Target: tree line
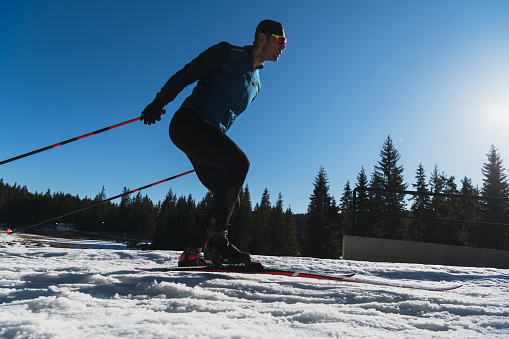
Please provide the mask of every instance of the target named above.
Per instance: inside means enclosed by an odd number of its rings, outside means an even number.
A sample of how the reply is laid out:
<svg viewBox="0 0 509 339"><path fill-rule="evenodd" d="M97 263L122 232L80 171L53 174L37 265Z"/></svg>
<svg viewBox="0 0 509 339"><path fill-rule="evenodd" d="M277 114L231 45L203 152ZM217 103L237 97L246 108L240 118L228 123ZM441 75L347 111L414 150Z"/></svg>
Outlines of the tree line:
<svg viewBox="0 0 509 339"><path fill-rule="evenodd" d="M22 187L18 184L10 185L0 179L0 224L7 224L15 230L30 226L76 210L86 209L75 214L54 220L50 223L69 223L74 225L77 230L84 232L95 232L120 235L130 238L145 240L152 240L152 248L161 249L182 250L190 239L198 223L202 222L211 208L212 196L210 192L197 204L191 195L177 197L170 189L163 201L155 204L147 195L143 196L139 191L133 198L125 186L119 203L106 202L99 204L99 202L107 200L105 188L93 199L85 197L84 199L60 192L54 194L49 190L45 193L30 193L26 186ZM252 206L249 188L247 184L241 191L241 206L229 222L233 225L229 233L229 238L236 246L255 254L282 255L292 256L299 254L299 231L294 220L294 215L290 208L284 209L283 198L280 193L275 204L271 203L268 188L264 191L260 202ZM92 208L86 208L95 204L99 205ZM35 231L40 227L36 227L30 230Z"/></svg>
<svg viewBox="0 0 509 339"><path fill-rule="evenodd" d="M389 135L380 152L380 158L369 179L363 166L358 174L355 187L391 190L412 190L422 193L444 193L448 196L415 195L408 198L403 194L391 194L381 191L359 191L356 197L356 235L500 249L509 249L509 228L501 224L509 224L509 205L507 200L461 199L459 195L508 198L509 194L508 178L497 149L492 145L482 169L483 184L481 188L473 185L471 179L465 177L460 180L460 187L456 183L456 178L439 171L437 164L428 178L421 163L415 172L415 181L410 188L403 178L403 167L400 163L400 156ZM350 181L346 182L339 202L331 195L327 173L321 166L315 180L306 215L294 214L290 208L284 208L283 195L279 193L276 202L272 204L268 188L263 193L260 201L253 206L248 185L241 192L241 208L232 216L229 237L236 246L253 254L278 255L303 255L324 258L337 258L341 255L343 234L352 234L351 228L353 192ZM94 207L53 222L72 223L81 231L123 234L139 239L152 240L153 249L183 250L199 222L204 222L211 205L211 195L209 191L198 204L191 195L177 197L170 189L163 201L155 203L147 196L127 194L129 188L125 188L119 203L105 202ZM19 229L106 200L105 188L94 198L81 198L60 192L30 193L27 188L16 184L11 186L0 179L0 222ZM491 222L499 225L475 225L443 221L447 219ZM399 215L438 219L442 221L387 217L379 215Z"/></svg>
<svg viewBox="0 0 509 339"><path fill-rule="evenodd" d="M359 190L356 199L356 222L358 235L376 237L444 244L509 250L509 186L507 174L497 149L492 145L487 154L487 160L481 170L484 177L482 187L474 186L471 179L465 176L457 183L455 176L445 174L435 165L428 179L422 163L415 171L415 181L410 186L403 180L403 166L399 163L400 156L389 136L384 143L380 154L380 158L369 180L363 167L357 176L356 187L400 191L410 190L421 194L410 195L409 200L405 194L380 191ZM343 220L351 220L352 192L349 181L345 186L340 205L341 213L348 217ZM343 222L343 233L351 234L351 222ZM419 217L424 219L399 218L386 217L392 215ZM449 221L449 220L479 222L484 224L475 224ZM445 195L429 195L425 193L443 194ZM463 196L476 197L467 198Z"/></svg>

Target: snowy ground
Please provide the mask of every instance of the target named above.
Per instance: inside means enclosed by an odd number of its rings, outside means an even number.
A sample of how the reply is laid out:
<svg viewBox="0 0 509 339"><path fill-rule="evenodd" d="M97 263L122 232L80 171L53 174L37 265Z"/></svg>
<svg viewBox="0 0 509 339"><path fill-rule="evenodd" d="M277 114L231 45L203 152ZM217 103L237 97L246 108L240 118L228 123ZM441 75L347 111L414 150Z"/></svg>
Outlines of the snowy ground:
<svg viewBox="0 0 509 339"><path fill-rule="evenodd" d="M130 250L119 244L94 241L80 241L70 246L67 240L42 239L16 234L8 236L4 233L0 237L0 338L146 338L227 337L254 338L378 337L407 338L427 337L448 338L509 338L509 270L362 262L300 258L255 257L267 266L292 269L308 270L318 273L339 274L348 272L365 279L435 286L463 284L461 288L451 291L437 292L362 284L313 280L301 278L229 274L195 273L158 273L134 271L135 266L174 266L179 253L170 251L150 251Z"/></svg>

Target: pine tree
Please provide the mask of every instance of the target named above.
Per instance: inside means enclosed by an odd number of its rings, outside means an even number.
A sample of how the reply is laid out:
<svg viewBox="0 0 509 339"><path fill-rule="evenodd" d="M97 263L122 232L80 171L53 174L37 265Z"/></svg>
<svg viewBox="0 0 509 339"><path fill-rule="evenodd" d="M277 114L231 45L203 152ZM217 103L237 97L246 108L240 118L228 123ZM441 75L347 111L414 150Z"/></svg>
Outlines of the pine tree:
<svg viewBox="0 0 509 339"><path fill-rule="evenodd" d="M190 193L186 201L186 221L184 227L186 235L182 241L180 247L182 251L189 242L193 235L197 227L196 210L197 210L195 201Z"/></svg>
<svg viewBox="0 0 509 339"><path fill-rule="evenodd" d="M341 246L339 216L339 209L336 205L335 201L329 194L329 186L327 176L323 167L320 167L319 172L315 179L313 194L311 195L305 222L306 228L303 241L303 251L304 255L323 258L334 258L338 257L341 250Z"/></svg>
<svg viewBox="0 0 509 339"><path fill-rule="evenodd" d="M15 223L19 225L27 226L41 220L36 220L30 216L32 213L27 213L28 209L26 208L29 203L30 199L30 195L25 185L22 189L19 185L14 184L12 192L11 201L7 208L13 212L11 212L14 217ZM53 200L53 195L47 200L47 204L41 206L41 212L46 215L50 215L52 216L57 215L55 211L56 204L52 204Z"/></svg>
<svg viewBox="0 0 509 339"><path fill-rule="evenodd" d="M105 232L104 225L107 221L108 217L108 207L109 207L107 203L103 203L93 208L92 215L93 217L91 226L93 230L101 232ZM94 203L98 203L107 199L105 192L105 188L103 185L100 193L98 193L94 199ZM56 216L58 212L54 210L54 213Z"/></svg>
<svg viewBox="0 0 509 339"><path fill-rule="evenodd" d="M171 249L178 250L183 250L190 240L196 229L196 210L195 203L190 194L188 197L182 196L177 199L176 205L176 209L175 224L172 228L172 240L173 248Z"/></svg>
<svg viewBox="0 0 509 339"><path fill-rule="evenodd" d="M487 196L506 198L509 196L509 185L506 170L502 164L502 160L496 148L492 145L487 156L489 161L483 165L482 172L485 178L483 180L482 196L489 197ZM486 226L483 232L478 235L479 244L484 247L495 248L501 248L505 249L509 248L507 244L507 227L501 226ZM509 218L508 219L509 210L507 201L493 200L485 200L482 209L483 221L508 224Z"/></svg>
<svg viewBox="0 0 509 339"><path fill-rule="evenodd" d="M443 227L440 233L441 235L441 243L453 245L460 245L459 235L460 225L455 222L445 222ZM459 220L459 206L460 208L459 198L449 196L444 198L444 214L447 219L455 220ZM457 195L459 192L455 180L455 176L444 176L444 194L453 195Z"/></svg>
<svg viewBox="0 0 509 339"><path fill-rule="evenodd" d="M261 201L259 205L257 204L253 215L254 225L254 231L252 240L251 245L250 252L254 254L269 254L271 241L270 240L271 235L270 232L270 221L271 209L270 196L267 188L265 188L262 197Z"/></svg>
<svg viewBox="0 0 509 339"><path fill-rule="evenodd" d="M201 246L198 244L204 244L206 241L206 235L204 235L204 230L208 229L210 225L211 221L212 207L213 196L212 192L208 191L202 199L196 206L196 219L197 229L199 226L200 230L199 230L196 238L193 237L193 241L196 241L198 246Z"/></svg>
<svg viewBox="0 0 509 339"><path fill-rule="evenodd" d="M156 221L156 227L153 238L152 248L157 249L171 249L177 247L173 233L174 230L178 228L176 221L177 210L176 205L177 200L176 196L171 189L170 189L162 203L160 205L159 212Z"/></svg>
<svg viewBox="0 0 509 339"><path fill-rule="evenodd" d="M430 192L438 194L444 193L443 192L445 184L445 174L439 172L438 166L436 163L435 165L429 181ZM439 196L433 196L431 199L430 211L430 215L435 218L443 218L445 209L444 204L444 198Z"/></svg>
<svg viewBox="0 0 509 339"><path fill-rule="evenodd" d="M323 233L325 236L323 243L325 249L322 258L339 258L342 252L342 245L343 233L340 216L340 209L336 202L335 198L331 196L331 204L327 214L327 222L326 227Z"/></svg>
<svg viewBox="0 0 509 339"><path fill-rule="evenodd" d="M416 183L412 185L416 191L422 194L412 196L413 203L411 207L412 215L420 217L427 217L430 207L431 201L430 196L426 194L429 193L428 189L428 185L426 182L426 177L424 168L421 162L416 172ZM423 241L426 228L426 224L421 220L417 219L410 222L410 227L407 233L407 239L414 241Z"/></svg>
<svg viewBox="0 0 509 339"><path fill-rule="evenodd" d="M479 200L465 198L459 200L458 218L461 220L472 221L479 221L481 214L481 204ZM465 246L477 246L476 229L480 226L475 226L471 224L463 224L459 233L460 239ZM461 181L461 185L460 194L468 196L479 196L479 190L473 186L471 179L465 176Z"/></svg>
<svg viewBox="0 0 509 339"><path fill-rule="evenodd" d="M294 256L298 255L299 251L299 234L297 226L296 227L294 216L290 207L288 207L285 213L284 219L285 223L283 225L283 232L282 232L285 236L285 241L284 241L280 250L281 255L288 256Z"/></svg>
<svg viewBox="0 0 509 339"><path fill-rule="evenodd" d="M509 188L508 179L505 168L503 167L501 159L497 149L492 145L487 156L489 161L483 165L482 174L484 175L482 193L483 196L501 197L507 198L509 195ZM494 222L503 223L507 221L507 203L487 199L483 207L483 219L487 221Z"/></svg>
<svg viewBox="0 0 509 339"><path fill-rule="evenodd" d="M380 155L381 159L376 166L371 181L371 188L375 188L387 190L396 190L403 191L408 187L403 178L403 166L398 164L401 156L394 146L392 140L389 135L383 145ZM406 204L404 199L405 195L400 193L374 192L370 198L370 211L396 215L404 214ZM403 238L403 231L404 223L399 219L391 219L385 218L378 221L375 229L376 235L380 237Z"/></svg>
<svg viewBox="0 0 509 339"><path fill-rule="evenodd" d="M356 188L360 188L357 190L356 205L356 229L357 230L352 230L352 236L354 231L355 231L356 235L360 234L361 235L367 236L374 233L371 220L373 219L366 215L362 214L362 212L368 212L370 204L369 201L370 193L362 188L368 188L368 184L369 184L367 176L365 172L364 166L362 166L361 171L358 173L357 178Z"/></svg>
<svg viewBox="0 0 509 339"><path fill-rule="evenodd" d="M197 205L197 212L200 217L210 211L212 207L213 196L212 192L208 191L207 192L203 198ZM207 221L210 223L210 220Z"/></svg>
<svg viewBox="0 0 509 339"><path fill-rule="evenodd" d="M426 212L429 211L430 201L430 196L425 193L429 193L428 189L428 185L426 182L426 177L424 168L421 163L420 163L416 172L416 183L412 185L416 191L424 194L420 195L416 195L411 198L414 201L412 205L412 211L415 215L422 216L426 216Z"/></svg>
<svg viewBox="0 0 509 339"><path fill-rule="evenodd" d="M229 232L229 238L240 250L248 250L252 241L253 235L253 225L252 204L248 185L247 184L240 194L240 207L232 216L230 222L231 226Z"/></svg>
<svg viewBox="0 0 509 339"><path fill-rule="evenodd" d="M443 194L445 186L446 176L443 172L441 174L437 165L436 163L429 179L429 187L431 193L439 194ZM441 231L444 226L444 222L436 221L426 223L424 238L424 242L437 243L441 243ZM431 203L429 207L428 215L433 218L442 219L447 218L446 212L445 199L441 196L431 196Z"/></svg>
<svg viewBox="0 0 509 339"><path fill-rule="evenodd" d="M282 194L279 192L278 199L271 211L270 223L272 227L270 241L270 249L269 253L272 255L283 255L282 250L284 247L286 240L285 228L286 224L286 220L283 209L283 203Z"/></svg>
<svg viewBox="0 0 509 339"><path fill-rule="evenodd" d="M339 206L341 218L341 230L342 235L351 233L351 228L352 206L352 190L350 187L350 182L348 179L346 184L345 184L342 196L340 200L340 206Z"/></svg>
<svg viewBox="0 0 509 339"><path fill-rule="evenodd" d="M107 199L105 192L105 188L103 185L102 188L101 192L97 194L94 200L98 202L101 201L103 201ZM49 189L48 192L49 194Z"/></svg>
<svg viewBox="0 0 509 339"><path fill-rule="evenodd" d="M325 229L325 226L327 213L331 203L331 198L329 195L329 189L328 182L324 168L320 167L319 172L315 179L313 194L310 197L310 201L307 212L305 224L306 228L303 240L303 254L307 256L320 257L323 252L324 252L322 239L325 235L319 233Z"/></svg>
<svg viewBox="0 0 509 339"><path fill-rule="evenodd" d="M132 201L130 194L126 194L130 190L126 187L124 187L122 194L125 194L121 197L121 201L119 206L118 215L117 225L115 229L116 232L120 232L131 233L134 228L132 221L132 214L133 210Z"/></svg>
<svg viewBox="0 0 509 339"><path fill-rule="evenodd" d="M0 178L0 212L2 211L5 204L7 203L8 199L8 194L7 192L8 190L5 184L4 183L3 178ZM1 217L1 213L0 215ZM1 218L0 220L2 220Z"/></svg>
<svg viewBox="0 0 509 339"><path fill-rule="evenodd" d="M151 200L147 196L143 197L139 191L133 201L133 218L134 228L131 234L138 239L143 239L147 240L152 238L154 231L156 227L156 218L157 212Z"/></svg>

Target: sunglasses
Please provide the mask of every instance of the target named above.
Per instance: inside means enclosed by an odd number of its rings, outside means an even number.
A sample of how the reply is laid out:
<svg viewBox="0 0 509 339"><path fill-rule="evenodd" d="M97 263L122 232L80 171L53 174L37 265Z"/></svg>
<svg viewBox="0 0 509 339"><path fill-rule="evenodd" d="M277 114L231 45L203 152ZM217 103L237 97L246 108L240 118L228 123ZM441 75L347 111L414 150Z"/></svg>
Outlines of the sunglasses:
<svg viewBox="0 0 509 339"><path fill-rule="evenodd" d="M287 40L284 36L276 35L275 34L271 34L271 36L275 37L277 43L279 43L279 44L284 46L286 44Z"/></svg>

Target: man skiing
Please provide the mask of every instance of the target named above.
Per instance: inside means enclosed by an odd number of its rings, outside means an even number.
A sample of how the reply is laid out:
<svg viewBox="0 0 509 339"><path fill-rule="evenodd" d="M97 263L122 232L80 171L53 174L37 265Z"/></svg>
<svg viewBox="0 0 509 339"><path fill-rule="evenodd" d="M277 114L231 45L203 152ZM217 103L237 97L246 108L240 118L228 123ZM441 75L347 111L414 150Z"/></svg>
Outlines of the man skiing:
<svg viewBox="0 0 509 339"><path fill-rule="evenodd" d="M257 26L253 46L236 47L226 42L222 42L207 49L169 79L153 101L142 111L141 120L150 125L160 120L162 108L174 99L186 86L198 81L191 94L173 116L169 129L170 138L175 145L187 155L201 183L212 192L212 208L197 229L191 241L179 258L178 266L192 266L234 264L250 264L251 255L241 251L228 241L228 230L230 217L240 206L239 196L249 169L249 160L239 147L225 134L235 120L253 101L261 88L259 72L267 61L277 61L285 48L286 40L283 25L276 21L264 20Z"/></svg>

